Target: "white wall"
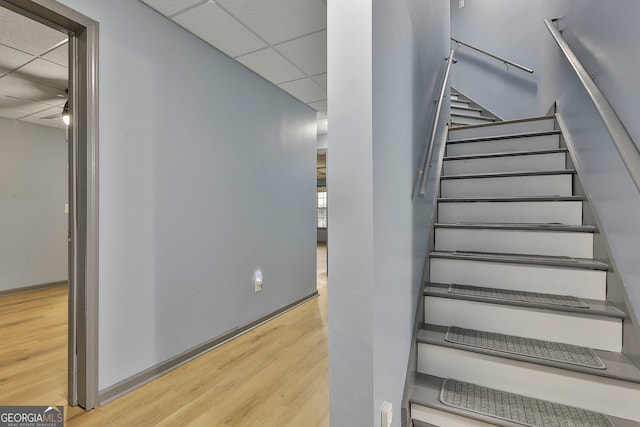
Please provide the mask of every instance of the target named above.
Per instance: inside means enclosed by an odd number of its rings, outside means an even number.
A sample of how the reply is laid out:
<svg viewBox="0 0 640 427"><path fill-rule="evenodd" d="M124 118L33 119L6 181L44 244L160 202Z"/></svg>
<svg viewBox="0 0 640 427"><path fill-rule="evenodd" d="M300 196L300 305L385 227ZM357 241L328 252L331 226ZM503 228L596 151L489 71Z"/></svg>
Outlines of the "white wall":
<svg viewBox="0 0 640 427"><path fill-rule="evenodd" d="M99 386L101 390L209 340L248 323L315 292L315 178L316 112L150 9L139 1L63 0L66 4L100 23L99 89L100 93L100 215ZM258 267L264 272L264 290L254 294L252 276Z"/></svg>
<svg viewBox="0 0 640 427"><path fill-rule="evenodd" d="M328 6L329 122L331 126L331 148L329 152L329 281L331 289L329 302L331 387L331 424L338 426L380 426L380 406L384 400L392 402L395 409L393 426L400 426L400 408L412 336L413 324L427 242L429 197L411 203L411 191L422 148L429 134L433 112L433 100L449 48L449 4L440 2L378 0L371 2L330 2Z"/></svg>
<svg viewBox="0 0 640 427"><path fill-rule="evenodd" d="M557 111L564 119L575 142L578 160L583 170L582 177L592 196L591 200L601 219L603 230L607 238L636 315L640 313L640 264L637 257L640 252L640 195L631 180L623 163L591 102L545 27L542 47L545 60L545 71L550 77L543 86L543 102L549 105L557 99ZM637 53L636 41L640 38L640 27L636 21L640 13L640 3L632 0L605 2L594 0L564 0L544 3L543 16L551 18L561 16L558 26L563 29L565 38L588 71L595 74L594 80L614 108L636 145L640 147L640 121L636 118L640 108L640 80L637 76L640 69L640 57Z"/></svg>
<svg viewBox="0 0 640 427"><path fill-rule="evenodd" d="M64 130L2 118L0 118L0 292L30 286L66 280L68 275L67 252L68 217L64 209L67 198L68 186L67 175L68 153Z"/></svg>
<svg viewBox="0 0 640 427"><path fill-rule="evenodd" d="M451 0L451 29L452 37L504 58L533 69L534 73L530 74L463 46L451 45L458 50L455 56L458 62L453 68L452 77L452 86L504 119L514 119L544 114L548 107L540 104L540 84L544 74L541 68L540 49L541 39L540 35L544 28L541 17L540 0L517 0L466 1L463 9L458 9L458 0Z"/></svg>

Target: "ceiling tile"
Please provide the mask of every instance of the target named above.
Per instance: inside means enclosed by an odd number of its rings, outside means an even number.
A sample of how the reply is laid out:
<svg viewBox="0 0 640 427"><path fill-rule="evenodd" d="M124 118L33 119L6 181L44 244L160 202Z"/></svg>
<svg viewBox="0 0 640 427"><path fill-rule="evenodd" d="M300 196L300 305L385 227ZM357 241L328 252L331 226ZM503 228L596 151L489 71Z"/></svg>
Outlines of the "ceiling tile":
<svg viewBox="0 0 640 427"><path fill-rule="evenodd" d="M327 73L326 73L310 77L322 87L326 90L327 90Z"/></svg>
<svg viewBox="0 0 640 427"><path fill-rule="evenodd" d="M309 78L302 79L278 85L290 94L306 103L323 100L327 97L326 91L319 86Z"/></svg>
<svg viewBox="0 0 640 427"><path fill-rule="evenodd" d="M67 68L52 62L39 58L12 73L13 76L45 85L54 87L58 89L65 90L68 88L68 70Z"/></svg>
<svg viewBox="0 0 640 427"><path fill-rule="evenodd" d="M181 11L201 1L202 0L140 0L144 3L151 7L165 16L169 16Z"/></svg>
<svg viewBox="0 0 640 427"><path fill-rule="evenodd" d="M36 113L45 109L51 108L50 106L21 99L14 98L2 95L0 95L0 116L13 119Z"/></svg>
<svg viewBox="0 0 640 427"><path fill-rule="evenodd" d="M0 43L7 46L35 55L40 55L60 42L67 39L66 35L58 31L18 14L4 8L0 8Z"/></svg>
<svg viewBox="0 0 640 427"><path fill-rule="evenodd" d="M308 103L309 106L313 108L319 113L318 118L321 118L320 112L323 116L323 118L327 118L327 102L328 101L324 100L323 101L311 102Z"/></svg>
<svg viewBox="0 0 640 427"><path fill-rule="evenodd" d="M66 43L46 54L41 57L62 66L67 67L69 62L68 55L68 51L69 47L67 43Z"/></svg>
<svg viewBox="0 0 640 427"><path fill-rule="evenodd" d="M18 78L10 75L0 78L0 94L37 102L47 103L58 102L62 99L66 99L67 96L64 90L62 90Z"/></svg>
<svg viewBox="0 0 640 427"><path fill-rule="evenodd" d="M327 48L326 37L327 35L326 30L297 39L276 46L275 48L292 62L309 75L315 75L327 72L327 61L326 56Z"/></svg>
<svg viewBox="0 0 640 427"><path fill-rule="evenodd" d="M272 48L268 48L236 58L237 62L238 61L266 79L276 84L298 79L304 78L306 75L291 64Z"/></svg>
<svg viewBox="0 0 640 427"><path fill-rule="evenodd" d="M14 70L20 66L28 62L34 58L34 56L8 47L0 44L0 75Z"/></svg>
<svg viewBox="0 0 640 427"><path fill-rule="evenodd" d="M61 109L56 107L57 108L50 108L39 112L35 114L20 118L20 121L28 122L40 125L58 128L64 129L65 125L61 117L58 117L47 119L42 118L46 117L59 114L61 111Z"/></svg>
<svg viewBox="0 0 640 427"><path fill-rule="evenodd" d="M233 57L248 53L266 47L266 44L213 2L209 2L192 9L173 18L173 20L207 42L228 55Z"/></svg>
<svg viewBox="0 0 640 427"><path fill-rule="evenodd" d="M326 5L320 0L217 0L218 4L272 45L318 31L326 28Z"/></svg>

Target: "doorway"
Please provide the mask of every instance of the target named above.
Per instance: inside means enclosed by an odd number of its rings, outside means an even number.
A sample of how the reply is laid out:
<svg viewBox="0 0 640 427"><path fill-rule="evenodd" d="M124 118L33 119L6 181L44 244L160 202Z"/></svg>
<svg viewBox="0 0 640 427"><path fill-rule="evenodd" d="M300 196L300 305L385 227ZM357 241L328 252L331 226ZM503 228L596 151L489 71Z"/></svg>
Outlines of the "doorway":
<svg viewBox="0 0 640 427"><path fill-rule="evenodd" d="M53 0L0 0L0 6L62 32L68 34L69 72L68 106L70 115L70 124L68 128L69 150L69 264L68 333L68 397L70 405L90 409L98 406L98 226L98 94L97 69L98 41L98 23Z"/></svg>

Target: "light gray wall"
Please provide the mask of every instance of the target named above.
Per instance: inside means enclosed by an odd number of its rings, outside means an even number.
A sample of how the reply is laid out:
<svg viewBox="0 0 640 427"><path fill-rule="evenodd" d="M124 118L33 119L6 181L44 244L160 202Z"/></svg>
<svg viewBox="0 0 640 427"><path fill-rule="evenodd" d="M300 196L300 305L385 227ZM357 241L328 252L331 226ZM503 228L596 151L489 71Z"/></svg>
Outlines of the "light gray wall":
<svg viewBox="0 0 640 427"><path fill-rule="evenodd" d="M101 390L209 340L255 320L316 291L315 164L316 112L150 9L139 1L63 0L65 4L100 22L100 215L99 386ZM253 276L255 269L263 270L264 290L254 294Z"/></svg>
<svg viewBox="0 0 640 427"><path fill-rule="evenodd" d="M591 201L600 216L603 230L607 238L636 315L640 314L640 264L637 259L640 249L640 195L631 180L621 159L592 104L545 27L542 47L545 60L545 72L552 77L546 80L543 86L543 102L549 105L557 99L557 111L564 119L575 142L578 162L582 165L584 182L592 197ZM640 147L640 121L636 118L640 108L640 58L637 54L636 41L640 39L640 27L636 21L640 13L640 3L632 0L612 2L603 2L595 0L564 0L544 3L543 12L544 17L562 17L558 24L567 40L589 73L595 73L594 81L603 92L616 111L636 145Z"/></svg>
<svg viewBox="0 0 640 427"><path fill-rule="evenodd" d="M435 93L449 47L449 4L440 2L377 0L373 2L332 2L328 5L329 121L331 128L331 148L329 152L329 257L330 309L331 424L338 426L380 426L380 407L385 400L392 402L395 410L393 425L399 427L401 401L411 343L414 318L426 248L429 197L412 203L411 191L421 151L430 131Z"/></svg>
<svg viewBox="0 0 640 427"><path fill-rule="evenodd" d="M28 286L66 280L68 276L68 248L67 243L68 217L63 206L67 203L68 181L68 154L65 130L0 118L0 291L12 290Z"/></svg>
<svg viewBox="0 0 640 427"><path fill-rule="evenodd" d="M540 5L542 0L517 0L466 1L464 8L458 10L458 0L451 0L451 36L491 53L533 69L535 73L531 74L512 67L508 67L502 62L472 50L464 46L460 46L455 56L458 62L453 68L452 77L452 86L504 119L514 119L544 114L547 106L540 106L540 86L542 75L540 53L540 35L543 28ZM455 49L458 44L451 44Z"/></svg>

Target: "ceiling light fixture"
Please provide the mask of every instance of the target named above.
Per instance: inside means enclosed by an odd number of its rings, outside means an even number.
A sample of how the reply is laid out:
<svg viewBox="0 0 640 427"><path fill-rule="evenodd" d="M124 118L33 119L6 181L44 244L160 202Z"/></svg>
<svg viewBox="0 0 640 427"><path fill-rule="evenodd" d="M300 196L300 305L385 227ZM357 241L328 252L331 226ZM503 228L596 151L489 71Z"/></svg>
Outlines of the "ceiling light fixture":
<svg viewBox="0 0 640 427"><path fill-rule="evenodd" d="M64 104L62 115L62 119L66 126L69 126L70 122L70 115L69 110L68 101Z"/></svg>

